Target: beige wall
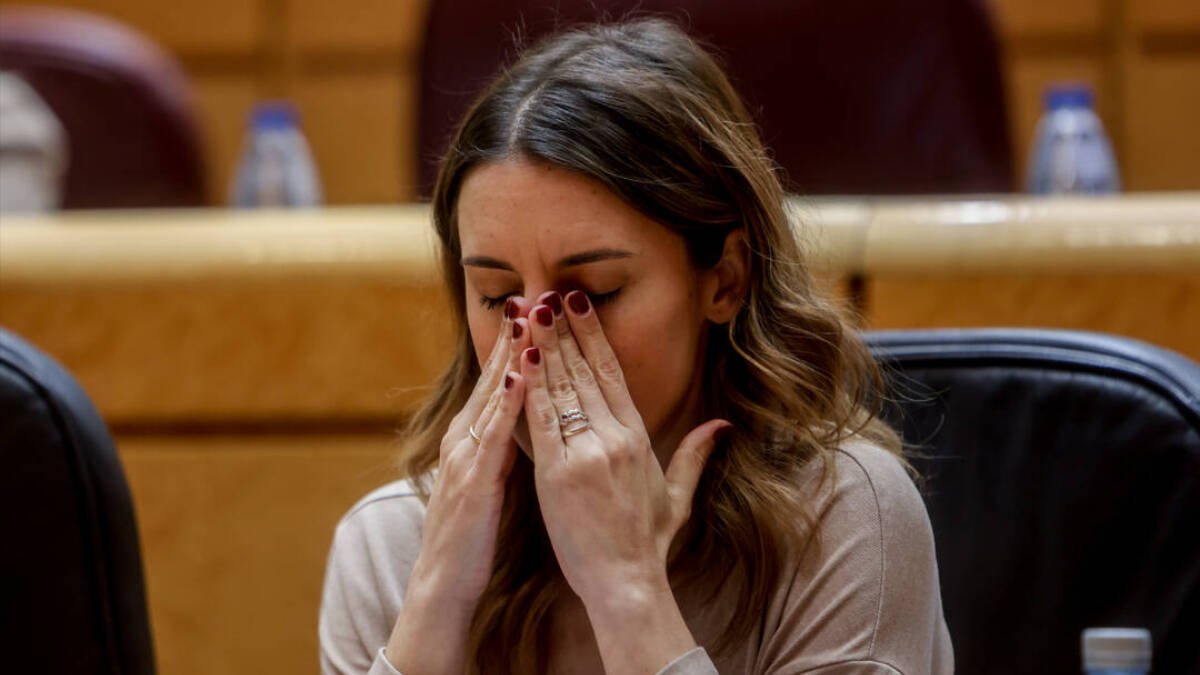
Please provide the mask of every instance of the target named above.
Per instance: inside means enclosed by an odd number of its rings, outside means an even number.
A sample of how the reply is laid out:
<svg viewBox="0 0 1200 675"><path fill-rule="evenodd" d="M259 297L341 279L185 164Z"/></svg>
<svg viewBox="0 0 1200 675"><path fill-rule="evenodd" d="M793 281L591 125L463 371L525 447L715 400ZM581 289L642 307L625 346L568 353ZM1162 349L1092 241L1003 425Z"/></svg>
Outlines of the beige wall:
<svg viewBox="0 0 1200 675"><path fill-rule="evenodd" d="M415 71L427 0L172 0L68 0L48 3L81 7L109 14L141 29L177 54L194 80L209 153L213 201L222 203L240 147L246 114L256 98L285 96L298 102L325 182L329 203L385 203L412 199L415 193ZM1099 110L1114 141L1128 190L1200 188L1200 134L1194 122L1200 118L1200 3L1193 0L993 0L1002 36L1010 95L1009 106L1019 169L1023 164L1046 84L1061 80L1083 80L1097 88Z"/></svg>

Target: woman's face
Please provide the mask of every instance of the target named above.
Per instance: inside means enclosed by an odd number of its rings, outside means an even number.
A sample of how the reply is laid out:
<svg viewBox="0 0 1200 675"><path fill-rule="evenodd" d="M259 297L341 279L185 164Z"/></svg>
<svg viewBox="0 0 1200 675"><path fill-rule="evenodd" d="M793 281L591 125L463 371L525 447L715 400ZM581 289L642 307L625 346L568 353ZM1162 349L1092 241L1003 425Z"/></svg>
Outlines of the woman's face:
<svg viewBox="0 0 1200 675"><path fill-rule="evenodd" d="M522 314L526 314L544 292L582 290L590 295L608 339L623 368L628 388L659 456L674 449L674 445L696 422L703 331L712 309L710 299L716 284L715 273L692 266L683 238L631 208L597 181L560 168L526 160L508 160L475 167L464 181L457 204L468 323L477 359L484 363L496 340L506 297L523 297ZM516 436L526 446L524 428Z"/></svg>

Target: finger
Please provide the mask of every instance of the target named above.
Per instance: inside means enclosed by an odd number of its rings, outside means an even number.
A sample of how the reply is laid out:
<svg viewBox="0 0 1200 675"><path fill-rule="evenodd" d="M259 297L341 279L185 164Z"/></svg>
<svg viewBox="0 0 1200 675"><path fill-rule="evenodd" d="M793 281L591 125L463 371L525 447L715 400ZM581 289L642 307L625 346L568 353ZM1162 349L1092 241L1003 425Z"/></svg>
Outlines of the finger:
<svg viewBox="0 0 1200 675"><path fill-rule="evenodd" d="M570 377L565 369L559 347L559 339L555 324L555 318L551 305L537 305L530 313L534 320L531 325L532 338L533 344L539 348L541 357L541 364L551 401L559 414L574 409L583 410Z"/></svg>
<svg viewBox="0 0 1200 675"><path fill-rule="evenodd" d="M519 318L512 321L511 336L509 343L509 355L504 367L504 373L518 370L522 351L529 345L528 319ZM474 424L475 431L480 432L487 427L500 403L505 391L504 387L505 383L504 378L500 378L486 404Z"/></svg>
<svg viewBox="0 0 1200 675"><path fill-rule="evenodd" d="M569 323L564 319L561 309L563 305L561 299L555 291L539 297L539 302L558 309L555 313L555 330L558 340L558 354L563 371L567 374L576 395L593 426L602 428L617 422L597 384L596 379L573 334Z"/></svg>
<svg viewBox="0 0 1200 675"><path fill-rule="evenodd" d="M564 446L558 422L558 415L548 390L544 372L544 361L541 356L539 347L531 347L524 352L521 365L521 373L525 380L525 393L524 410L533 449L533 458L536 466L545 467L563 456Z"/></svg>
<svg viewBox="0 0 1200 675"><path fill-rule="evenodd" d="M509 352L508 348L512 337L512 322L519 314L521 308L517 298L511 296L506 302L497 340L487 360L481 367L480 375L472 392L457 419L463 425L475 423L500 381Z"/></svg>
<svg viewBox="0 0 1200 675"><path fill-rule="evenodd" d="M572 332L584 356L587 361L612 414L621 424L632 429L639 429L642 425L641 418L629 394L619 362L604 334L598 318L587 295L580 291L573 291L566 296L567 310L566 315Z"/></svg>
<svg viewBox="0 0 1200 675"><path fill-rule="evenodd" d="M502 379L501 394L494 414L481 433L480 449L476 456L476 468L485 476L492 478L504 478L511 467L516 450L512 435L523 406L524 398L524 378L517 373L509 372Z"/></svg>
<svg viewBox="0 0 1200 675"><path fill-rule="evenodd" d="M677 506L683 507L685 512L689 509L699 481L706 463L716 445L731 430L733 425L726 421L717 419L709 421L697 427L684 437L671 459L665 474L668 490Z"/></svg>

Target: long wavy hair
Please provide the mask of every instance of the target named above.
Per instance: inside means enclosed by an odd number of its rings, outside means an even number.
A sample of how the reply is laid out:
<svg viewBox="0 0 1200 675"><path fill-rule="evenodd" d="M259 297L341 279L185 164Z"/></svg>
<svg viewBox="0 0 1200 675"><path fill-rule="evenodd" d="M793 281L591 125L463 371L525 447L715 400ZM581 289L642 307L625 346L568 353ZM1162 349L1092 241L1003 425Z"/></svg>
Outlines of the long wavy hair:
<svg viewBox="0 0 1200 675"><path fill-rule="evenodd" d="M741 229L749 250L749 283L741 309L727 325L710 325L703 375L704 413L732 421L735 431L709 461L668 569L674 588L707 588L711 599L724 584L738 584L724 629L704 645L716 654L750 638L789 559L816 536L813 493L801 488L800 469L817 460L827 476L832 454L849 436L864 436L898 454L899 438L876 416L882 384L879 370L839 305L822 296L816 288L787 214L780 179L743 104L714 58L670 21L652 18L605 25L590 25L561 33L528 50L481 94L464 118L442 162L433 197L433 220L440 243L440 260L457 330L456 354L426 402L409 421L402 435L401 468L427 500L443 434L468 397L481 371L468 330L455 207L463 181L473 166L515 158L534 159L596 179L634 208L682 237L695 267L708 269L718 262L728 233ZM477 606L469 632L470 672L544 672L548 657L547 636L555 602L570 592L557 565L534 494L533 463L519 452L507 484L493 575Z"/></svg>

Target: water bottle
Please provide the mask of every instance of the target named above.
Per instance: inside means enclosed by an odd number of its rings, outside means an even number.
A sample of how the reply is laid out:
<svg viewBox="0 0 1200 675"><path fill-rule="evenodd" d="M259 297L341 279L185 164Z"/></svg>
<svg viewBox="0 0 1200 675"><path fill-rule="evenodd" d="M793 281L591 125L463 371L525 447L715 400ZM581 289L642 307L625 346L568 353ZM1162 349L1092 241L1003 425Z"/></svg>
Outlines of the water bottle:
<svg viewBox="0 0 1200 675"><path fill-rule="evenodd" d="M1152 647L1150 631L1142 628L1089 628L1083 631L1081 639L1084 672L1088 675L1145 675L1150 672Z"/></svg>
<svg viewBox="0 0 1200 675"><path fill-rule="evenodd" d="M1034 147L1030 156L1027 183L1028 192L1036 194L1094 194L1120 192L1120 181L1111 145L1093 108L1093 92L1085 85L1062 85L1049 88L1044 99L1045 111L1037 127Z"/></svg>
<svg viewBox="0 0 1200 675"><path fill-rule="evenodd" d="M258 104L253 111L245 149L235 176L231 199L232 206L244 208L267 207L306 207L317 206L322 202L321 187L308 145L298 125L298 115L295 107L286 102L267 102Z"/></svg>

